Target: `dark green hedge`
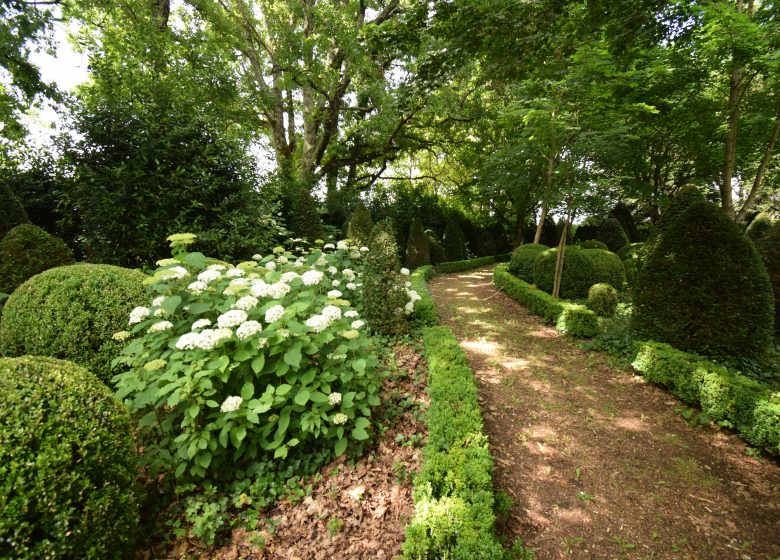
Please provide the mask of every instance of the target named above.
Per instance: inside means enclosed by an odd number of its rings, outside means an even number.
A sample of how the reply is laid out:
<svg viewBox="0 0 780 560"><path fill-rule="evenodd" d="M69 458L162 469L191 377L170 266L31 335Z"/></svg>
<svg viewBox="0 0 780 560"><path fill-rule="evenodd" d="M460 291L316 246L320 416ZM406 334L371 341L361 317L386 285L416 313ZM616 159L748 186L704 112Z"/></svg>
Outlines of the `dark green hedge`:
<svg viewBox="0 0 780 560"><path fill-rule="evenodd" d="M521 279L529 283L533 282L533 271L536 258L543 252L549 249L548 246L540 244L523 244L514 249L511 255L510 263L508 267L509 272Z"/></svg>
<svg viewBox="0 0 780 560"><path fill-rule="evenodd" d="M776 455L780 454L780 393L771 391L764 385L690 353L683 352L663 343L650 342L642 344L632 365L649 381L665 386L681 400L700 407L711 419L724 425L734 427L746 441Z"/></svg>
<svg viewBox="0 0 780 560"><path fill-rule="evenodd" d="M73 253L65 242L34 225L25 223L17 226L10 230L0 241L0 292L11 293L20 285L33 276L53 267L71 264L74 262Z"/></svg>
<svg viewBox="0 0 780 560"><path fill-rule="evenodd" d="M557 299L509 273L505 265L498 265L494 272L493 281L496 286L518 302L525 306L533 313L540 316L547 322L556 324L556 329L563 333L578 337L592 337L599 333L598 319L595 313L586 307Z"/></svg>
<svg viewBox="0 0 780 560"><path fill-rule="evenodd" d="M428 265L417 268L411 275L411 288L417 292L422 298L415 304L413 316L416 321L423 325L435 325L437 321L434 302L427 287L426 282L433 277L435 273L434 269L431 265Z"/></svg>
<svg viewBox="0 0 780 560"><path fill-rule="evenodd" d="M494 263L496 258L493 256L488 256L465 260L444 262L437 265L436 270L441 273L451 273L469 270Z"/></svg>
<svg viewBox="0 0 780 560"><path fill-rule="evenodd" d="M415 480L415 515L406 529L406 539L403 548L405 558L419 560L439 558L464 559L499 559L504 557L504 551L495 534L495 515L493 509L492 461L483 427L478 401L477 389L465 355L449 329L445 327L428 327L422 333L429 366L429 386L430 408L428 414L429 440L424 452L425 458L421 474Z"/></svg>

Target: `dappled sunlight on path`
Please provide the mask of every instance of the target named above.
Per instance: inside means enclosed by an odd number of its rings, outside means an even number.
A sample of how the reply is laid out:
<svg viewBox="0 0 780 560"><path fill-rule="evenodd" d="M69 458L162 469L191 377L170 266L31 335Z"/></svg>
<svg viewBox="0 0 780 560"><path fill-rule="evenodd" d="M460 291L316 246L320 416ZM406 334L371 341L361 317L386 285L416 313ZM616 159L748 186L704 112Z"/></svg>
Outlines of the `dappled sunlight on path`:
<svg viewBox="0 0 780 560"><path fill-rule="evenodd" d="M608 357L582 350L492 286L490 268L437 277L429 284L442 323L451 327L467 353L478 382L484 419L495 462L495 485L515 499L504 529L509 536L521 536L537 553L537 558L678 558L702 559L773 558L780 556L780 467L772 460L757 461L746 456L744 444L735 437L713 428L690 428L678 412L680 405L671 395L612 363Z"/></svg>

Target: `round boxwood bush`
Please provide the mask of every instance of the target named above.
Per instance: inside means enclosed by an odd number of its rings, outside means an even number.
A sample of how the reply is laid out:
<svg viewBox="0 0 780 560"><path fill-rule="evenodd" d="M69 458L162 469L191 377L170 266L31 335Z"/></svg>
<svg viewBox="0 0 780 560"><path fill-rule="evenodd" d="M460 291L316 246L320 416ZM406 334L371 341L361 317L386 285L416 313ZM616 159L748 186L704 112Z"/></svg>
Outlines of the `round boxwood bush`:
<svg viewBox="0 0 780 560"><path fill-rule="evenodd" d="M602 249L583 249L583 253L590 259L593 269L593 276L591 285L597 283L607 283L617 288L622 288L626 280L623 264L619 257L615 253Z"/></svg>
<svg viewBox="0 0 780 560"><path fill-rule="evenodd" d="M21 559L64 558L103 559L129 557L138 521L138 510L134 489L136 459L131 441L131 427L129 415L125 408L115 401L110 390L88 371L70 362L43 357L0 358L0 454L3 459L0 463L0 557Z"/></svg>
<svg viewBox="0 0 780 560"><path fill-rule="evenodd" d="M18 356L29 354L48 356L70 360L88 369L109 385L112 375L110 363L121 351L123 343L111 337L127 327L130 310L146 303L145 288L142 283L146 276L139 272L109 265L78 264L53 268L31 278L19 287L7 301L0 322L0 351L7 356Z"/></svg>
<svg viewBox="0 0 780 560"><path fill-rule="evenodd" d="M629 239L619 221L613 217L609 217L600 226L596 239L605 244L607 249L613 252L616 252L629 243Z"/></svg>
<svg viewBox="0 0 780 560"><path fill-rule="evenodd" d="M591 285L599 281L594 279L595 275L592 262L584 250L574 246L567 246L565 250L560 292L560 297L567 299L579 299L587 297L587 292ZM533 274L534 282L539 289L551 293L553 288L555 264L557 255L557 248L552 248L539 254L534 263Z"/></svg>
<svg viewBox="0 0 780 560"><path fill-rule="evenodd" d="M20 224L12 229L0 241L0 292L11 293L23 282L33 276L50 268L70 264L74 262L72 251L62 240L46 232L33 224Z"/></svg>
<svg viewBox="0 0 780 560"><path fill-rule="evenodd" d="M26 212L16 196L13 193L6 184L0 184L0 199L3 203L0 203L0 240L12 229L20 224L29 223L29 219Z"/></svg>
<svg viewBox="0 0 780 560"><path fill-rule="evenodd" d="M513 250L508 267L509 272L527 282L534 283L533 272L534 262L541 253L548 250L548 246L540 244L523 244Z"/></svg>
<svg viewBox="0 0 780 560"><path fill-rule="evenodd" d="M406 265L409 269L414 270L419 267L430 264L430 249L429 242L421 223L419 219L415 217L412 221L407 242L406 259Z"/></svg>
<svg viewBox="0 0 780 560"><path fill-rule="evenodd" d="M600 241L593 239L581 242L580 247L584 249L598 249L609 250L606 244Z"/></svg>
<svg viewBox="0 0 780 560"><path fill-rule="evenodd" d="M741 232L737 225L717 206L701 201L689 206L663 233L645 259L638 275L634 296L633 327L637 338L666 342L679 349L714 357L760 358L771 345L773 333L773 296L768 274L755 247Z"/></svg>
<svg viewBox="0 0 780 560"><path fill-rule="evenodd" d="M625 260L633 258L641 258L646 243L641 242L637 242L626 245L622 248L616 253L621 260Z"/></svg>
<svg viewBox="0 0 780 560"><path fill-rule="evenodd" d="M587 306L597 314L606 317L614 315L615 311L617 310L618 300L617 292L614 287L607 283L600 283L592 285L588 291Z"/></svg>

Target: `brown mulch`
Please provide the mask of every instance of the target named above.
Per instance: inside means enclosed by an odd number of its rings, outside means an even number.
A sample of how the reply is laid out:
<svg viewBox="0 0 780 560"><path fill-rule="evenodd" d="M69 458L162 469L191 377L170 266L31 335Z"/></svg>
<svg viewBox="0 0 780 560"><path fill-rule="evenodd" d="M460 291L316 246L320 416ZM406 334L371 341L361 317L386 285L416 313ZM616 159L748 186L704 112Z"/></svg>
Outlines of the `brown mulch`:
<svg viewBox="0 0 780 560"><path fill-rule="evenodd" d="M397 345L394 353L396 369L384 382L381 395L385 414L392 407L400 416L389 416L381 425L377 444L352 463L343 456L322 469L319 475L304 483L312 485L311 493L299 501L284 500L264 514L266 521L257 531L234 529L229 541L221 546L204 549L195 542L181 539L165 554L154 558L192 558L230 560L281 560L392 559L400 555L406 525L414 514L412 477L421 470L422 448L427 438L424 412L428 405L425 389L427 385L427 363L415 349L407 345Z"/></svg>
<svg viewBox="0 0 780 560"><path fill-rule="evenodd" d="M510 541L519 536L535 552L538 560L563 558L734 559L776 559L780 557L780 464L769 456L758 460L747 455L748 447L736 436L712 426L692 428L680 414L681 404L667 391L647 383L605 355L579 349L577 341L564 337L491 285L492 269L482 269L459 274L438 276L429 284L441 322L451 328L467 353L478 382L485 425L495 463L495 486L511 495L514 502L502 528Z"/></svg>

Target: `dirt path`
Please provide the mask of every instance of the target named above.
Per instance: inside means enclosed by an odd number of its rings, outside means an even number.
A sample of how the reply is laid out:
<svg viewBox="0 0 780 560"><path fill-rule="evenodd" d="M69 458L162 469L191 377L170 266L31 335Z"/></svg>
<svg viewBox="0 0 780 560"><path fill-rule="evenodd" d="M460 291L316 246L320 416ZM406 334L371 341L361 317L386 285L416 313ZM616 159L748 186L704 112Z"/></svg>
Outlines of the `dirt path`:
<svg viewBox="0 0 780 560"><path fill-rule="evenodd" d="M451 327L465 349L478 380L486 427L496 465L495 474L496 489L508 492L515 500L505 528L510 537L520 536L541 560L560 558L747 559L780 559L780 468L774 460L757 461L746 455L746 447L737 437L711 427L691 428L679 414L680 405L670 394L615 366L607 356L580 350L576 342L566 339L491 285L491 269L437 277L429 284L441 322Z"/></svg>

